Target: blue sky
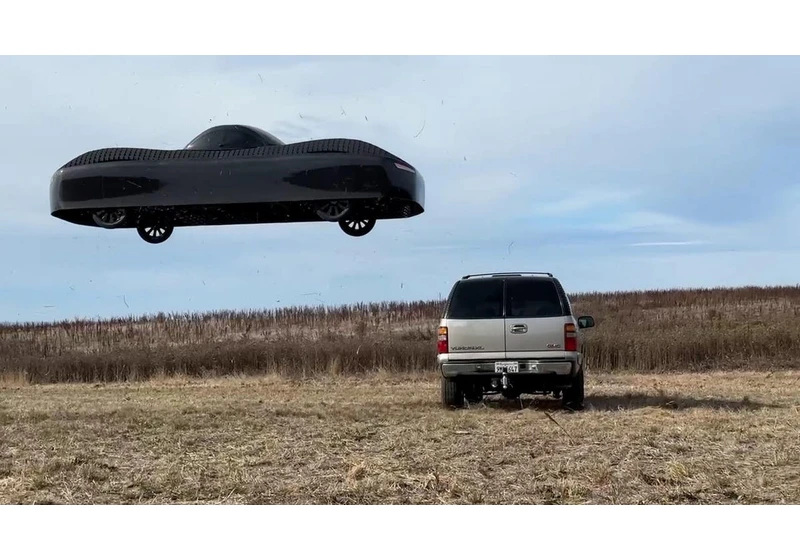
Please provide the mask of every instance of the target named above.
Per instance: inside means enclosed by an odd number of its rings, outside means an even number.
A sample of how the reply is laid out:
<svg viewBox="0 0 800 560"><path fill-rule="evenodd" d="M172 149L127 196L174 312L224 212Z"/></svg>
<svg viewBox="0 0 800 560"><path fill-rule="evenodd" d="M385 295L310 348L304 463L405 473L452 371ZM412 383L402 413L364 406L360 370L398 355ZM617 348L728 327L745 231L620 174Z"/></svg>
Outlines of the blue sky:
<svg viewBox="0 0 800 560"><path fill-rule="evenodd" d="M800 61L795 57L386 57L107 57L0 57L0 151L4 168L0 180L0 321L36 320L308 304L439 297L463 274L499 270L551 270L572 291L759 284L797 284L800 277L800 157ZM426 179L426 213L413 219L381 222L364 238L348 238L334 223L181 228L163 245L146 245L132 230L110 231L72 225L49 216L48 183L56 168L83 151L115 145L178 149L206 127L222 123L254 124L289 142L326 137L352 137L374 143L415 164Z"/></svg>

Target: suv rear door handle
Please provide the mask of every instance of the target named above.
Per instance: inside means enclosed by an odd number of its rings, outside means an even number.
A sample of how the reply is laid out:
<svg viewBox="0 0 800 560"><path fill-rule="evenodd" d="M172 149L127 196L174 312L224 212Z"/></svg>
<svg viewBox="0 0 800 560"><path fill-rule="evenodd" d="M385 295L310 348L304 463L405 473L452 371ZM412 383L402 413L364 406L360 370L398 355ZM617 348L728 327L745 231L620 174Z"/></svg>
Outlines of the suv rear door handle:
<svg viewBox="0 0 800 560"><path fill-rule="evenodd" d="M512 333L526 333L528 329L526 324L515 324L517 325L512 325L510 331Z"/></svg>

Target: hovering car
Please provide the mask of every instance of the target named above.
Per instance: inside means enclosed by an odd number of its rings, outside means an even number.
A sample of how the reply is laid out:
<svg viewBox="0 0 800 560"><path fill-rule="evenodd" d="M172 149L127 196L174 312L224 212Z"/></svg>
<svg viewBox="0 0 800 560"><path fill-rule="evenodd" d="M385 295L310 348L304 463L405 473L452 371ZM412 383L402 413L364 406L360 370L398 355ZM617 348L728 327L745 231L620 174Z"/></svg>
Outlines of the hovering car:
<svg viewBox="0 0 800 560"><path fill-rule="evenodd" d="M308 222L317 221L336 222L346 234L357 237L369 234L378 219L410 218L424 212L425 183L421 174L409 163L373 144L351 139L325 139L285 144L273 135L256 127L240 125L221 125L207 129L178 151L138 148L109 148L90 151L76 157L54 172L50 186L50 215L74 224L112 229L135 228L142 239L153 244L165 242L177 227L192 226Z"/></svg>

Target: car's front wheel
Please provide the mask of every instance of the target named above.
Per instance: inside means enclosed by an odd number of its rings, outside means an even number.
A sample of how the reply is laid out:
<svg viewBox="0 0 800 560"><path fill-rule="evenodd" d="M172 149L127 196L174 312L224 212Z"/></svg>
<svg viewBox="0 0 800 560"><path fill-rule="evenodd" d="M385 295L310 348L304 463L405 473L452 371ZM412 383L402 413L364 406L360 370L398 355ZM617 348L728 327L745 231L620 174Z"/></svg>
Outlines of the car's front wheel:
<svg viewBox="0 0 800 560"><path fill-rule="evenodd" d="M376 219L371 217L359 217L357 218L347 218L343 219L338 222L341 229L347 234L351 236L358 237L368 234L374 227L376 223Z"/></svg>
<svg viewBox="0 0 800 560"><path fill-rule="evenodd" d="M174 230L174 227L170 225L141 225L137 227L137 232L142 239L147 242L153 244L157 244L165 242L172 234Z"/></svg>

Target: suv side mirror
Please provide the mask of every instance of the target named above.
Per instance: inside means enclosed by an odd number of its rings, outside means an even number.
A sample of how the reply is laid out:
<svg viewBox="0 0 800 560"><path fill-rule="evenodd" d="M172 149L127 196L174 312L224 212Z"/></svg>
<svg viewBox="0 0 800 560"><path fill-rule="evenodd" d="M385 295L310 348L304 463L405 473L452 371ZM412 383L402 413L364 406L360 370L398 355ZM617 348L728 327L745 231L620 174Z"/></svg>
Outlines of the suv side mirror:
<svg viewBox="0 0 800 560"><path fill-rule="evenodd" d="M578 325L580 329L584 329L591 328L595 326L595 322L592 316L580 316L578 319Z"/></svg>

